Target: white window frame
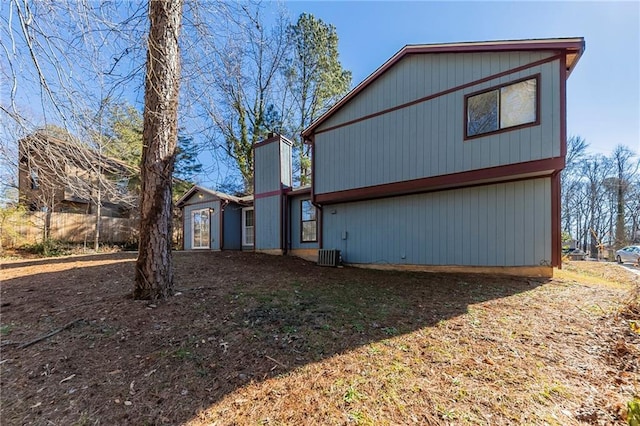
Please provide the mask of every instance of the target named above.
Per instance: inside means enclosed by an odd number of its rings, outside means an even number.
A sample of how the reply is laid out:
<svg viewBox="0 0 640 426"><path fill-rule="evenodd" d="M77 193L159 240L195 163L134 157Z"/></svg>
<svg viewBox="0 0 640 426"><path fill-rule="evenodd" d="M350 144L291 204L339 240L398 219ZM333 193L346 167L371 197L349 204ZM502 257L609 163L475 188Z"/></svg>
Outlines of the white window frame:
<svg viewBox="0 0 640 426"><path fill-rule="evenodd" d="M213 209L207 208L202 209L191 210L191 249L209 249L211 240L211 210ZM201 237L201 245L197 247L195 245L195 217L197 213L200 217L202 214L202 212L206 212L208 219L208 223L209 227L208 232L208 237L206 242L206 246L202 245L202 234Z"/></svg>
<svg viewBox="0 0 640 426"><path fill-rule="evenodd" d="M243 207L242 210L242 245L245 246L253 247L255 242L255 214L254 207ZM253 220L254 226L247 227L246 222L246 211L253 211ZM247 232L249 227L251 230L251 233L253 237L253 241L249 242L247 240L248 232Z"/></svg>

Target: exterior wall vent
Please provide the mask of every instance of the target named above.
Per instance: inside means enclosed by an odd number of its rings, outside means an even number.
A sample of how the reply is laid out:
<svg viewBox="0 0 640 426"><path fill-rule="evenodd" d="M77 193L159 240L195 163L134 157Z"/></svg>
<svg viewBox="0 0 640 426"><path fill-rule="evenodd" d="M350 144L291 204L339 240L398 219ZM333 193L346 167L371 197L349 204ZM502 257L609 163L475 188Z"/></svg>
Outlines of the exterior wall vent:
<svg viewBox="0 0 640 426"><path fill-rule="evenodd" d="M320 249L318 252L318 265L323 266L327 266L336 267L340 265L341 261L340 250L330 249Z"/></svg>

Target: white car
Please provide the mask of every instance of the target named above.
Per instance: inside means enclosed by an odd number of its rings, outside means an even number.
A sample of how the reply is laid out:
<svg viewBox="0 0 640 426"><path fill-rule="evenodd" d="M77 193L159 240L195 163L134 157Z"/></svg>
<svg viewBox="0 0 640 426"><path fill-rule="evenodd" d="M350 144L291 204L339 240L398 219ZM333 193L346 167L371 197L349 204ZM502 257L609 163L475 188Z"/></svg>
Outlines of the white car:
<svg viewBox="0 0 640 426"><path fill-rule="evenodd" d="M616 251L616 256L615 258L618 263L630 262L633 263L639 263L640 255L640 246L628 246Z"/></svg>

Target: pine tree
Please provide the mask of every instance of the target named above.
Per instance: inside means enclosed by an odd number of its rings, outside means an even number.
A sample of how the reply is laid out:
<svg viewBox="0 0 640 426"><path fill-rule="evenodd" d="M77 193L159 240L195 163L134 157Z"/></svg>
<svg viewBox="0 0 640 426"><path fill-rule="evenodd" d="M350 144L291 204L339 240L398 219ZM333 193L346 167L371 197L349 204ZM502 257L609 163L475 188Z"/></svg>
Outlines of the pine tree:
<svg viewBox="0 0 640 426"><path fill-rule="evenodd" d="M296 122L294 134L298 135L308 126L343 96L348 92L351 84L351 72L343 69L339 60L338 47L338 35L334 26L326 23L310 14L302 13L296 24L290 27L290 34L293 42L294 52L288 76L296 107ZM309 183L310 172L309 149L300 137L296 141L296 148L298 152L301 184Z"/></svg>
<svg viewBox="0 0 640 426"><path fill-rule="evenodd" d="M172 235L172 189L171 184L176 152L177 132L177 114L180 73L180 55L178 42L182 19L182 1L149 1L149 14L150 28L148 40L147 69L145 80L145 102L142 162L141 173L142 178L140 235L139 254L136 264L134 299L164 299L173 294L173 264L171 251Z"/></svg>

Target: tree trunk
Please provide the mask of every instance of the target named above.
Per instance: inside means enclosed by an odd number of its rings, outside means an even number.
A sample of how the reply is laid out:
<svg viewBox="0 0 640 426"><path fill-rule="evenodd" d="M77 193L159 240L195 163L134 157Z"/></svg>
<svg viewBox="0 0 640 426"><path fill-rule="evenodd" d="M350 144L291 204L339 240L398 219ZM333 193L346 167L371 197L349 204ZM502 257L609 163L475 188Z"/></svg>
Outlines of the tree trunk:
<svg viewBox="0 0 640 426"><path fill-rule="evenodd" d="M621 248L626 245L625 224L625 191L624 180L622 176L619 176L617 183L617 190L616 194L617 198L616 203L616 219L615 242L615 248L617 249Z"/></svg>
<svg viewBox="0 0 640 426"><path fill-rule="evenodd" d="M97 252L99 251L100 233L101 211L101 195L100 188L98 188L98 195L96 205L96 210L95 214L96 218L95 228L94 241L94 251Z"/></svg>
<svg viewBox="0 0 640 426"><path fill-rule="evenodd" d="M136 264L136 280L134 292L134 299L163 299L173 294L173 273L171 252L172 218L172 190L171 185L177 139L177 115L180 69L180 57L178 41L182 17L182 0L157 0L149 2L149 12L150 28L148 42L147 67L145 82L145 98L142 163L141 170L142 183L140 209L140 237L139 254Z"/></svg>

